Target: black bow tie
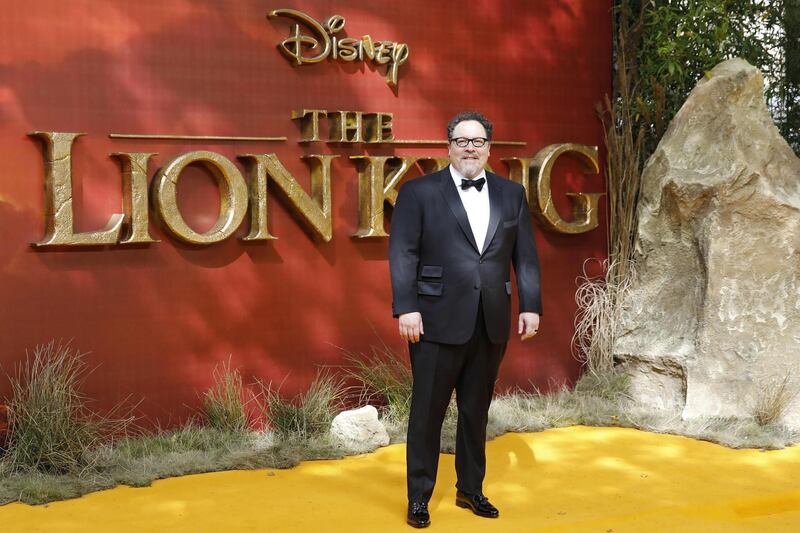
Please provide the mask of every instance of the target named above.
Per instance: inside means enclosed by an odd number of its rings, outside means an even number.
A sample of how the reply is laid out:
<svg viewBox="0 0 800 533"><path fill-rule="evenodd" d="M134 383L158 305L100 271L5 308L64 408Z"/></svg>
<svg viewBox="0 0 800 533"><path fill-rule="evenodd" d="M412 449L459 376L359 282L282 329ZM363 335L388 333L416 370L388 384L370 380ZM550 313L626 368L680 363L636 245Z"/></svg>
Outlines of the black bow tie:
<svg viewBox="0 0 800 533"><path fill-rule="evenodd" d="M487 179L483 178L475 179L476 180L462 179L461 186L462 190L467 190L471 187L475 187L479 191L481 191Z"/></svg>

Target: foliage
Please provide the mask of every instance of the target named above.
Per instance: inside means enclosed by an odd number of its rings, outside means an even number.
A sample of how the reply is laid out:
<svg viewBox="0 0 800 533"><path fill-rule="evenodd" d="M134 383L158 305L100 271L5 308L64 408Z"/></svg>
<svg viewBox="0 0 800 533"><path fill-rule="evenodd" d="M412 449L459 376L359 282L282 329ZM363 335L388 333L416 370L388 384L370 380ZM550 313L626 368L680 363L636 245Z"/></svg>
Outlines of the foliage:
<svg viewBox="0 0 800 533"><path fill-rule="evenodd" d="M546 395L537 392L529 393L518 391L495 398L490 409L489 434L494 435L512 431L540 431L548 428L575 425L630 427L652 432L680 435L721 444L731 448L750 448L777 449L798 442L800 434L776 423L760 425L751 417L701 417L684 419L679 412L669 410L649 408L632 402L627 392L629 385L627 376L612 372L599 376L587 373L577 382L572 390L564 387Z"/></svg>
<svg viewBox="0 0 800 533"><path fill-rule="evenodd" d="M204 426L195 419L191 419L183 425L173 429L158 429L153 432L142 432L132 435L104 448L98 452L100 456L118 455L132 460L161 455L180 454L191 451L210 451L222 449L234 449L243 444L251 442L255 434L243 432L232 432ZM104 462L102 467L107 468L108 464Z"/></svg>
<svg viewBox="0 0 800 533"><path fill-rule="evenodd" d="M629 408L629 398L627 394L627 380L625 376L610 372L600 376L587 373L571 389L565 385L548 394L544 394L535 389L532 393L520 390L495 397L490 409L490 426L495 434L500 434L510 431L539 431L549 428L576 425L608 426L621 425L622 414Z"/></svg>
<svg viewBox="0 0 800 533"><path fill-rule="evenodd" d="M775 96L773 107L777 110L776 119L783 135L794 149L796 153L800 154L800 0L783 0L784 8L783 16L784 44L785 78L779 81L774 92Z"/></svg>
<svg viewBox="0 0 800 533"><path fill-rule="evenodd" d="M26 360L17 368L15 376L10 376L12 395L9 402L11 434L5 463L13 471L32 469L46 473L79 472L91 466L91 451L125 432L133 421L132 416L115 417L122 404L114 408L109 415L102 416L88 408L88 400L80 389L88 373L83 354L66 343L52 341L34 348L32 357L26 354Z"/></svg>
<svg viewBox="0 0 800 533"><path fill-rule="evenodd" d="M288 400L280 394L280 390L272 385L257 381L263 397L261 406L264 417L268 420L273 431L282 439L307 439L325 434L330 428L331 423L346 395L346 390L343 380L325 371L320 371L315 378L306 392Z"/></svg>
<svg viewBox="0 0 800 533"><path fill-rule="evenodd" d="M756 399L753 409L753 419L761 426L765 426L778 423L781 418L797 395L798 392L791 382L789 373L782 378L776 380L761 389L760 395Z"/></svg>
<svg viewBox="0 0 800 533"><path fill-rule="evenodd" d="M620 325L621 303L630 287L630 275L621 275L616 267L607 260L602 262L603 275L593 277L588 274L584 264L584 275L578 279L578 287L575 297L577 308L575 319L575 329L572 340L573 354L582 363L589 374L598 377L613 373L614 369L613 347Z"/></svg>
<svg viewBox="0 0 800 533"><path fill-rule="evenodd" d="M639 407L632 410L623 417L621 424L650 432L679 435L715 443L734 449L754 448L767 449L780 449L798 442L799 434L783 425L777 424L758 425L752 417L702 417L683 419L679 413L669 411L648 409Z"/></svg>
<svg viewBox="0 0 800 533"><path fill-rule="evenodd" d="M121 484L137 487L149 486L156 479L199 473L236 469L275 468L290 468L305 460L341 457L341 452L326 437L301 441L274 442L265 434L249 432L231 433L204 426L191 421L178 428L133 436L90 452L90 467L79 473L55 474L29 470L16 472L4 471L5 463L0 463L0 505L14 501L37 504L77 497L83 494L112 487Z"/></svg>
<svg viewBox="0 0 800 533"><path fill-rule="evenodd" d="M800 152L800 118L791 109L798 106L797 99L800 94L800 80L788 78L798 58L790 39L800 31L800 15L794 20L790 15L797 12L796 0L622 0L617 2L616 11L617 31L622 27L624 18L641 25L641 31L634 48L628 50L635 67L631 72L632 101L637 112L633 123L640 122L646 129L644 161L654 149L669 123L701 77L721 61L734 57L744 58L762 72L765 78L767 103L783 136Z"/></svg>
<svg viewBox="0 0 800 533"><path fill-rule="evenodd" d="M304 460L340 458L343 451L319 424L317 433L298 431L301 406L335 404L341 382L322 372L308 393L295 397L294 402L278 399L279 410L286 404L294 406L284 425L289 430L275 438L269 433L223 431L191 421L179 428L129 436L87 452L87 466L81 472L47 473L34 470L13 471L8 463L0 460L0 505L14 501L38 504L73 497L122 484L142 487L159 478L234 469L289 468ZM535 431L578 424L586 425L635 427L657 432L680 434L722 443L728 446L778 448L797 441L798 435L777 424L759 426L752 420L715 418L684 421L677 413L650 410L632 405L627 394L627 377L612 372L598 376L587 373L571 389L565 386L551 393L517 391L497 396L490 407L487 435L489 439L510 431ZM453 452L455 446L455 418L449 414L442 436L441 450ZM396 441L402 440L403 435L398 434ZM305 419L312 418L307 410Z"/></svg>
<svg viewBox="0 0 800 533"><path fill-rule="evenodd" d="M346 374L359 382L363 388L362 395L367 403L378 402L382 407L383 419L402 420L407 419L410 412L412 385L412 375L410 367L405 361L405 357L399 354L381 340L380 346L370 346L370 353L357 353L342 349L346 363L343 369Z"/></svg>
<svg viewBox="0 0 800 533"><path fill-rule="evenodd" d="M640 105L638 74L638 59L644 27L644 7L635 15L627 8L620 8L615 19L615 37L614 46L616 61L613 96L605 98L604 103L598 106L597 111L603 125L606 150L606 177L609 212L608 222L608 259L602 263L602 277L590 277L585 270L576 293L577 311L572 345L574 354L592 374L599 374L613 369L613 352L621 300L633 274L633 253L635 242L639 196L647 129L645 123L650 122L659 123L657 117L663 116L664 94L656 92L652 109Z"/></svg>
<svg viewBox="0 0 800 533"><path fill-rule="evenodd" d="M225 432L236 433L246 431L250 425L250 420L246 409L247 407L246 392L243 386L241 374L238 369L231 369L230 360L219 367L215 368L213 374L214 384L203 395L203 409L208 423L211 427Z"/></svg>
<svg viewBox="0 0 800 533"><path fill-rule="evenodd" d="M7 441L9 437L8 412L8 406L0 402L0 459L5 455L7 446Z"/></svg>

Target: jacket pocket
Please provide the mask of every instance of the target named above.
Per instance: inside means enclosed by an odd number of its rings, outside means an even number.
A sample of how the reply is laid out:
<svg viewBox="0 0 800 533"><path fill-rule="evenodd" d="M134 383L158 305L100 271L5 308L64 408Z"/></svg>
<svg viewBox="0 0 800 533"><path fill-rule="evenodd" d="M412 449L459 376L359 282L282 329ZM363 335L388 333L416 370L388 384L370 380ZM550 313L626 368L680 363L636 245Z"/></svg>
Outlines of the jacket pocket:
<svg viewBox="0 0 800 533"><path fill-rule="evenodd" d="M417 282L418 288L418 294L432 296L441 296L443 291L443 286L441 282L421 281L421 280Z"/></svg>
<svg viewBox="0 0 800 533"><path fill-rule="evenodd" d="M421 270L420 277L425 278L441 278L442 276L443 270L442 266L434 265L424 265Z"/></svg>
<svg viewBox="0 0 800 533"><path fill-rule="evenodd" d="M503 223L503 227L506 228L512 228L517 227L518 223L518 220L514 219L515 220L504 221Z"/></svg>
<svg viewBox="0 0 800 533"><path fill-rule="evenodd" d="M506 281L505 284L506 293L510 296L512 292L512 286L511 281Z"/></svg>

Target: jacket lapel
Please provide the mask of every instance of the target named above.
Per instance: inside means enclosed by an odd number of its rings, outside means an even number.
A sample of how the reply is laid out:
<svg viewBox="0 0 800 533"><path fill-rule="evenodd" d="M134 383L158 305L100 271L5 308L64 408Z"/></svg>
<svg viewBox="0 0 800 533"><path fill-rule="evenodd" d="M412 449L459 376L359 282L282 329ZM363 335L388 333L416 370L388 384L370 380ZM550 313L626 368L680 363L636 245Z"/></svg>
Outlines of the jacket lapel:
<svg viewBox="0 0 800 533"><path fill-rule="evenodd" d="M501 216L502 202L500 186L497 181L498 178L488 172L486 173L490 204L490 216L483 248L483 254L485 254L496 232Z"/></svg>
<svg viewBox="0 0 800 533"><path fill-rule="evenodd" d="M465 236L473 247L476 252L480 253L478 248L461 199L454 182L448 167L441 171L441 191L449 208L452 212Z"/></svg>

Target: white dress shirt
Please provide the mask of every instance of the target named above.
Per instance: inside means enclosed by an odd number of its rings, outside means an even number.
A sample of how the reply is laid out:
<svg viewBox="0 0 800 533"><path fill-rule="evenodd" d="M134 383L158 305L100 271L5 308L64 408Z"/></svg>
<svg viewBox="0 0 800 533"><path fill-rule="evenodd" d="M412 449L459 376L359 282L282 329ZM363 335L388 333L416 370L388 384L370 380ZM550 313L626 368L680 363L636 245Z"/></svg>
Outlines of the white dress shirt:
<svg viewBox="0 0 800 533"><path fill-rule="evenodd" d="M461 188L462 179L467 179L450 164L450 172L460 196L467 215L472 232L479 250L482 254L488 228L490 213L489 191L488 184L484 184L482 190L478 191L475 187L471 187L465 190ZM486 178L486 173L484 169L475 179Z"/></svg>

